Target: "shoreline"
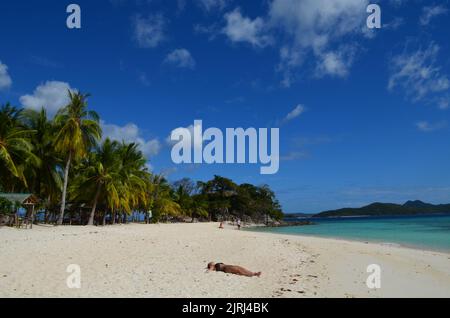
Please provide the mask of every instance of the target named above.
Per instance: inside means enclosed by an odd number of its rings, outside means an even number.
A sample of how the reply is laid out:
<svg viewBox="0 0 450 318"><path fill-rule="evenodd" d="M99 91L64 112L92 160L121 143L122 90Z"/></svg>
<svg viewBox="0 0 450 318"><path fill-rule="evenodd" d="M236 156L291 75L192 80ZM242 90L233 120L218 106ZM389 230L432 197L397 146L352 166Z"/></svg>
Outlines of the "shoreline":
<svg viewBox="0 0 450 318"><path fill-rule="evenodd" d="M249 231L253 232L262 233L272 234L286 236L298 237L311 238L315 238L327 240L341 241L346 242L352 243L353 242L357 243L396 247L408 249L419 251L430 252L435 252L443 254L448 254L450 257L450 250L443 249L433 248L426 246L422 246L410 244L383 241L367 240L354 239L339 237L328 237L316 235L300 234L294 234L278 233L267 231L263 231L251 230L254 229L263 228L263 226L254 226L244 228L245 231ZM268 230L271 227L267 227Z"/></svg>
<svg viewBox="0 0 450 318"><path fill-rule="evenodd" d="M218 229L218 223L174 224L134 224L99 227L45 227L37 226L30 230L0 228L0 297L108 297L160 297L164 298L205 297L209 298L334 297L450 297L450 254L370 243L264 232L234 230L227 224L224 230ZM205 273L206 263L213 261L243 266L253 271L263 271L260 278L247 278L216 272ZM367 289L367 266L371 264L378 264L382 267L381 279L382 289ZM71 264L78 264L81 268L81 289L69 289L66 285L68 274L65 269Z"/></svg>

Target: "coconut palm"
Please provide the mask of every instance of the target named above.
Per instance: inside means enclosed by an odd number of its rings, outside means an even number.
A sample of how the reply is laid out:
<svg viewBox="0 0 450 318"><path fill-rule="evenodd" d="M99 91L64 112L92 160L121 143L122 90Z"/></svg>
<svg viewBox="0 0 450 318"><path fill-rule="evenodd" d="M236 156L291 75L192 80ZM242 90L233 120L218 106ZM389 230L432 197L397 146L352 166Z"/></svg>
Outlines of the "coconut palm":
<svg viewBox="0 0 450 318"><path fill-rule="evenodd" d="M5 189L14 190L14 186L19 182L18 186L27 188L27 181L24 174L24 170L26 166L34 166L39 164L39 160L32 152L33 148L29 138L35 132L26 128L22 122L22 111L6 103L0 109L0 170L2 177L2 187Z"/></svg>
<svg viewBox="0 0 450 318"><path fill-rule="evenodd" d="M148 193L150 185L150 177L151 175L147 167L147 159L139 149L139 145L135 143L127 144L123 142L119 150L121 163L120 178L123 182L121 199L122 197L122 202L121 206L125 213L130 214L133 209L144 208L149 206L149 202Z"/></svg>
<svg viewBox="0 0 450 318"><path fill-rule="evenodd" d="M120 197L122 186L120 175L121 164L119 154L119 143L106 139L101 146L97 147L95 152L92 152L83 162L79 170L79 174L74 181L74 188L79 197L88 194L94 194L88 225L93 225L98 202L102 200L106 207L112 210L120 206Z"/></svg>
<svg viewBox="0 0 450 318"><path fill-rule="evenodd" d="M89 150L94 146L101 137L101 130L99 122L99 117L96 112L87 110L87 99L89 95L78 92L69 92L70 103L59 111L55 118L55 123L57 127L57 133L55 139L55 149L61 154L65 154L65 163L63 179L63 187L60 213L58 221L58 226L63 223L66 201L67 187L70 168L72 161L86 157Z"/></svg>
<svg viewBox="0 0 450 318"><path fill-rule="evenodd" d="M173 217L180 216L182 212L180 205L174 200L174 195L173 191L171 187L165 178L161 176L154 176L151 181L153 185L153 201L154 219L158 220L162 217L175 216Z"/></svg>
<svg viewBox="0 0 450 318"><path fill-rule="evenodd" d="M55 129L52 121L48 119L46 110L43 107L39 112L32 110L24 110L24 124L30 129L35 132L31 137L31 142L33 145L33 153L39 158L40 162L39 166L35 167L27 167L26 172L30 185L30 191L42 199L48 199L47 203L55 202L60 195L62 186L62 178L59 172L59 167L63 162L55 151L53 144Z"/></svg>
<svg viewBox="0 0 450 318"><path fill-rule="evenodd" d="M196 217L208 218L208 213L209 205L208 200L206 195L202 194L197 194L192 197L192 206L190 212L191 212L192 222L194 222L195 218Z"/></svg>

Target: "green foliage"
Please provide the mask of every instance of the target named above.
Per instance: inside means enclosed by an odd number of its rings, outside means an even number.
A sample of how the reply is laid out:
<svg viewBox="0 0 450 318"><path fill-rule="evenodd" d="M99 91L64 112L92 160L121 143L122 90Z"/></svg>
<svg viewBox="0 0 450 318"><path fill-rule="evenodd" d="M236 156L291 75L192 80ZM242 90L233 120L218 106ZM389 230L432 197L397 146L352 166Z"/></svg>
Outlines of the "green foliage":
<svg viewBox="0 0 450 318"><path fill-rule="evenodd" d="M66 107L60 109L56 115L54 121L57 131L54 140L55 150L66 156L71 153L74 160L81 159L85 157L91 148L96 146L97 142L101 137L101 130L99 122L99 117L97 112L87 110L87 99L90 95L77 92L68 91L70 102Z"/></svg>
<svg viewBox="0 0 450 318"><path fill-rule="evenodd" d="M428 214L441 214L450 213L450 204L435 205L424 203L420 201L409 201L402 205L387 203L375 203L359 208L347 208L336 210L327 211L320 213L314 216L321 217L330 217L353 216L372 216L395 215L405 215Z"/></svg>
<svg viewBox="0 0 450 318"><path fill-rule="evenodd" d="M260 186L256 186L249 184L243 184L239 185L227 178L216 176L212 180L205 182L198 182L197 187L198 194L193 196L193 204L198 207L198 216L202 217L206 216L205 211L208 211L208 217L213 220L218 220L234 218L247 218L259 222L265 222L268 217L272 219L279 220L283 218L283 213L273 191L266 185Z"/></svg>
<svg viewBox="0 0 450 318"><path fill-rule="evenodd" d="M33 154L33 147L30 139L34 131L27 128L22 122L23 116L23 112L17 108L7 104L0 108L0 174L2 177L3 186L6 190L25 187L27 186L27 182L24 171L27 166L35 166L39 164L39 159Z"/></svg>
<svg viewBox="0 0 450 318"><path fill-rule="evenodd" d="M5 215L13 214L15 209L15 204L7 199L5 198L1 198L0 196L0 214Z"/></svg>
<svg viewBox="0 0 450 318"><path fill-rule="evenodd" d="M69 172L72 162L83 159L87 156L92 147L96 146L101 137L101 131L98 113L87 110L87 99L89 95L78 92L72 92L68 91L70 101L69 105L60 109L57 114L54 120L56 128L56 132L54 140L55 150L64 158L65 164L63 180L62 199L58 224L62 224L64 220L65 207Z"/></svg>
<svg viewBox="0 0 450 318"><path fill-rule="evenodd" d="M269 217L273 219L280 219L284 216L275 195L267 185L257 186L249 184L238 185L230 179L218 176L206 182L195 182L187 178L178 181L171 185L164 177L151 174L147 167L148 160L139 149L138 144L113 141L108 139L102 140L99 116L87 108L87 99L89 95L68 91L70 102L66 107L61 108L53 119L49 119L44 108L39 111L20 109L9 104L0 107L0 189L4 192L21 192L32 193L38 197L40 202L36 209L44 211L54 222L59 215L58 223L63 222L65 211L71 217L78 217L77 224L99 224L99 217L103 217L103 222L108 218L111 223L122 220L133 212L147 213L152 210L153 222L184 219L217 220L239 218L257 221L264 221ZM9 213L14 206L2 199L0 207L3 213Z"/></svg>

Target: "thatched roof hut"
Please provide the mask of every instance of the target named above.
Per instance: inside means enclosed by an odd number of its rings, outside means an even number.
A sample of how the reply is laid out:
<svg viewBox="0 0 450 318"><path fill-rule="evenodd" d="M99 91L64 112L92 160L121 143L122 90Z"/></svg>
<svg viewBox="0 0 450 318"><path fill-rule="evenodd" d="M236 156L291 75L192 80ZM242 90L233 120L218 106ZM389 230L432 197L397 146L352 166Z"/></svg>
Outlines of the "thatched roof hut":
<svg viewBox="0 0 450 318"><path fill-rule="evenodd" d="M33 194L21 193L0 193L0 198L3 198L13 203L19 204L24 207L27 211L27 215L30 214L30 227L31 229L34 221L35 211L35 206L39 203L39 199L34 195ZM27 219L27 227L28 225L28 217ZM17 221L17 215L16 217L16 223Z"/></svg>

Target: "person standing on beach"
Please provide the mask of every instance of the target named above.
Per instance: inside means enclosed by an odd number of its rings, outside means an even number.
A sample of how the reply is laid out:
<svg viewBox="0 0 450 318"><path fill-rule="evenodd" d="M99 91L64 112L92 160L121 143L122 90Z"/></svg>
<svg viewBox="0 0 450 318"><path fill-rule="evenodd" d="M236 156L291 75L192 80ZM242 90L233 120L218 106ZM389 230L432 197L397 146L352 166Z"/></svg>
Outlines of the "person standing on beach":
<svg viewBox="0 0 450 318"><path fill-rule="evenodd" d="M239 231L241 228L241 221L239 217L237 220L237 225Z"/></svg>

